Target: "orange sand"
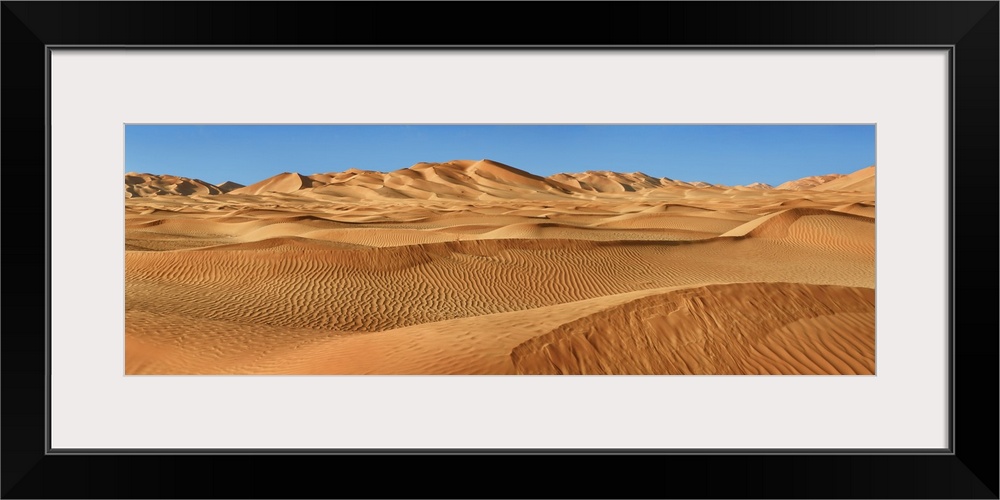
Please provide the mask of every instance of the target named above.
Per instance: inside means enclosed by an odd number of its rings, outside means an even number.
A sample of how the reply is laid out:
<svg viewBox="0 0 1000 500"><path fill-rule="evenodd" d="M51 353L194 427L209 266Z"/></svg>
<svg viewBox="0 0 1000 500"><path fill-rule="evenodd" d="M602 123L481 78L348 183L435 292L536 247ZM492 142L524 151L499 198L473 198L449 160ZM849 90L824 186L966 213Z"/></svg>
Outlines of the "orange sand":
<svg viewBox="0 0 1000 500"><path fill-rule="evenodd" d="M848 174L815 176L779 185L719 186L650 177L640 173L588 172L539 177L495 161L424 163L385 174L360 170L306 176L288 172L245 187L170 176L126 173L126 374L874 374L875 167Z"/></svg>

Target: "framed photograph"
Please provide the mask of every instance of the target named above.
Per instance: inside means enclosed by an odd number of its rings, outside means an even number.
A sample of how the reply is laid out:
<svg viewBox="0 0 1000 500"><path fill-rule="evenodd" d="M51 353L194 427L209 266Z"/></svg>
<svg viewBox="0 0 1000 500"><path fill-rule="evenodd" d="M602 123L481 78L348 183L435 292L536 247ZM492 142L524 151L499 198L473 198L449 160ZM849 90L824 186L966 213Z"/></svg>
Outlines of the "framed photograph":
<svg viewBox="0 0 1000 500"><path fill-rule="evenodd" d="M3 346L3 497L300 497L321 484L247 473L331 466L348 475L336 496L471 496L463 486L424 481L413 465L434 462L485 486L480 495L524 497L523 481L497 477L480 462L600 468L606 475L527 496L840 497L998 498L996 416L996 316L974 304L997 289L977 284L995 269L996 189L998 162L998 2L579 4L581 23L545 44L497 34L455 38L414 28L413 20L445 11L482 20L471 4L399 4L357 3L165 3L3 2L4 165L8 180L8 256L13 284L31 291L10 294ZM517 4L482 4L496 22L526 33L563 23ZM353 479L374 466L401 480L373 485ZM611 20L621 35L582 34ZM44 275L32 281L13 274L23 267ZM692 19L716 19L695 31Z"/></svg>

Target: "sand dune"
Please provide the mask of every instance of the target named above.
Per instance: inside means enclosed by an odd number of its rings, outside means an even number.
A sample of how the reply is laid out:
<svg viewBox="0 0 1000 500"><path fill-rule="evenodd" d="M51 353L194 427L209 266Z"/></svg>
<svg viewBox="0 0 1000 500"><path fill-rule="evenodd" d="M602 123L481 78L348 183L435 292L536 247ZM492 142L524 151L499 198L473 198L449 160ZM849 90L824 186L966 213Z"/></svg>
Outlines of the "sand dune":
<svg viewBox="0 0 1000 500"><path fill-rule="evenodd" d="M271 192L284 193L288 193L316 186L316 181L308 177L295 173L285 172L244 187L230 191L234 194L245 194L256 195Z"/></svg>
<svg viewBox="0 0 1000 500"><path fill-rule="evenodd" d="M814 190L833 191L858 192L874 193L875 189L875 167L871 166L821 184L813 188Z"/></svg>
<svg viewBox="0 0 1000 500"><path fill-rule="evenodd" d="M844 176L841 174L826 174L828 175L811 176L786 182L779 185L774 189L785 190L805 190L810 189L827 182Z"/></svg>
<svg viewBox="0 0 1000 500"><path fill-rule="evenodd" d="M761 190L765 191L774 189L774 187L765 183L756 182L743 186L736 186L737 189L744 189Z"/></svg>
<svg viewBox="0 0 1000 500"><path fill-rule="evenodd" d="M479 161L461 160L439 163L424 162L386 173L351 168L343 172L318 173L307 176L292 172L285 172L247 186L228 181L217 186L195 179L147 174L126 173L126 197L173 195L255 195L285 193L320 199L335 198L358 200L407 199L430 200L513 200L623 198L670 198L724 194L747 195L741 192L784 190L811 190L874 193L874 165L847 175L835 174L808 177L783 183L776 188L768 184L757 182L742 186L727 186L652 177L642 172L622 173L607 171L588 171L580 173L562 173L544 178L493 160L484 159Z"/></svg>
<svg viewBox="0 0 1000 500"><path fill-rule="evenodd" d="M704 286L654 295L609 308L564 324L546 334L534 337L514 348L510 356L520 374L874 374L874 293L873 289L778 283L748 283Z"/></svg>
<svg viewBox="0 0 1000 500"><path fill-rule="evenodd" d="M198 194L223 194L222 190L216 186L200 180L168 175L159 175L144 173L126 173L125 178L125 198L171 195L177 195L186 196Z"/></svg>
<svg viewBox="0 0 1000 500"><path fill-rule="evenodd" d="M237 189L245 187L244 185L230 181L226 181L216 186L221 190L222 193L227 193Z"/></svg>
<svg viewBox="0 0 1000 500"><path fill-rule="evenodd" d="M459 160L445 163L422 163L386 173L362 170L307 175L284 173L244 187L169 176L126 173L126 372L130 374L207 373L552 374L870 374L874 372L874 168L818 182L826 175L803 179L799 189L753 185L729 187L651 177L644 174L594 171L543 177L491 160Z"/></svg>
<svg viewBox="0 0 1000 500"><path fill-rule="evenodd" d="M588 171L581 173L557 174L554 178L572 182L584 190L602 193L615 192L619 193L626 192L631 192L648 189L655 189L665 186L670 186L670 183L661 183L660 179L653 178L641 172L621 173L606 171Z"/></svg>

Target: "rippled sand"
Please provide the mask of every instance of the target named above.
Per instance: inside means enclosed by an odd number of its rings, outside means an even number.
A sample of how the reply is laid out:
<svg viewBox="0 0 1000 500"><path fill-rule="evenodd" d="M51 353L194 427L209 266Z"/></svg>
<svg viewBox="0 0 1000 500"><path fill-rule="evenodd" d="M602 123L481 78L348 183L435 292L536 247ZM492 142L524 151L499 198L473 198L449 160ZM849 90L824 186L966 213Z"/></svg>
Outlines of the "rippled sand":
<svg viewBox="0 0 1000 500"><path fill-rule="evenodd" d="M131 173L126 175L126 374L873 374L875 369L875 233L874 166L845 176L815 176L777 186L725 187L609 172L565 174L542 178L490 160L417 165L385 174L358 170L309 176L285 173L249 186L213 185L194 179Z"/></svg>

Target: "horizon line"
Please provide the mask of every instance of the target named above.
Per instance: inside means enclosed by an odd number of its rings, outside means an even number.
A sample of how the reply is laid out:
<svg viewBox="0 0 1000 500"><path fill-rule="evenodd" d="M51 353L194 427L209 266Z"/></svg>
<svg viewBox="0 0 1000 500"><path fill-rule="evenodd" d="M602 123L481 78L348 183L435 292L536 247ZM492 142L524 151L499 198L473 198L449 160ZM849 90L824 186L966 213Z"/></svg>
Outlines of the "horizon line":
<svg viewBox="0 0 1000 500"><path fill-rule="evenodd" d="M478 160L464 159L456 159L440 162L418 161L409 166L386 171L378 170L363 169L352 167L338 171L328 171L305 174L300 171L283 171L262 178L252 183L245 185L228 179L218 183L211 182L195 177L188 177L167 173L156 173L141 171L126 171L124 175L134 174L141 175L169 176L199 181L215 186L231 183L247 186L255 184L277 176L294 174L303 176L346 173L353 171L367 173L388 174L404 170L409 170L418 165L445 165L457 162L489 162L521 171L533 176L548 179L558 175L567 175L591 173L607 173L623 175L630 175L639 174L654 179L665 179L671 181L679 181L689 183L703 183L715 186L737 187L758 184L774 186L768 183L756 181L746 184L736 184L732 185L718 184L700 180L686 180L664 176L658 177L639 170L628 172L613 170L598 170L592 169L577 171L565 171L546 176L542 176L506 163L488 158L482 158ZM812 177L828 175L840 175L845 176L872 167L876 167L876 162L848 172L833 172L819 173L786 180L782 183L790 182Z"/></svg>

